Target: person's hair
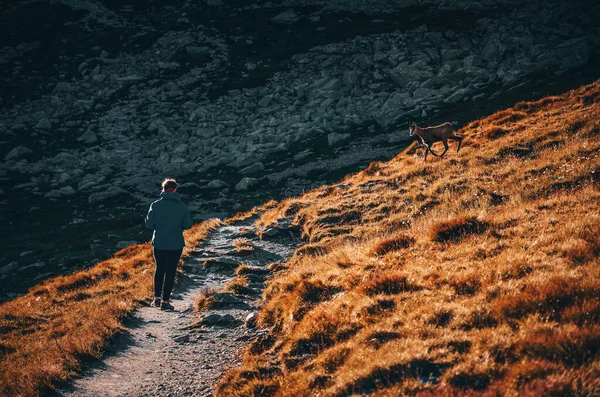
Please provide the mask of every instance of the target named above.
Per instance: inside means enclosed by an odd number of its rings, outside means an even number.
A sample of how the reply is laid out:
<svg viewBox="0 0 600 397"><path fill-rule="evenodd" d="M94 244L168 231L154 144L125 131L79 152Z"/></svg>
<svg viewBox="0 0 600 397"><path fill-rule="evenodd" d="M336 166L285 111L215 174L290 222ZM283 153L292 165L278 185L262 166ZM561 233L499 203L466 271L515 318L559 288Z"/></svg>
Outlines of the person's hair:
<svg viewBox="0 0 600 397"><path fill-rule="evenodd" d="M171 178L166 178L162 183L162 187L163 191L172 190L173 190L177 189L178 185L175 179Z"/></svg>

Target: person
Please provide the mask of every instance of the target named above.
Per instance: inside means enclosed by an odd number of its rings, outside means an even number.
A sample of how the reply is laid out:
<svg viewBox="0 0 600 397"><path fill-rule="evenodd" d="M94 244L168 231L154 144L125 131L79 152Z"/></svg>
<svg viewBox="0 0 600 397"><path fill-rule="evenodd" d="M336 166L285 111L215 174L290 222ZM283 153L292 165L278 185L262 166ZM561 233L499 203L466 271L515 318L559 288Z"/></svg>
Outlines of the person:
<svg viewBox="0 0 600 397"><path fill-rule="evenodd" d="M175 179L168 178L163 181L160 199L153 202L144 221L147 227L154 230L152 240L153 250L156 267L154 277L154 296L151 307L159 307L163 310L175 310L169 301L175 278L177 266L185 244L183 231L192 228L192 220L187 206L182 202L177 190L178 185Z"/></svg>

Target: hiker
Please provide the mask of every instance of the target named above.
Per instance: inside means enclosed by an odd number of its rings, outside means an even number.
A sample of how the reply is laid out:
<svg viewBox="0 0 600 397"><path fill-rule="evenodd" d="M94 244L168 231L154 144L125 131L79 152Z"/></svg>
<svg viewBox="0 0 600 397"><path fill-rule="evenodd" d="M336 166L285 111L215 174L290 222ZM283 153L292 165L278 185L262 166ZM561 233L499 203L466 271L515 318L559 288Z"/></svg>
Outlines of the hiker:
<svg viewBox="0 0 600 397"><path fill-rule="evenodd" d="M154 277L154 296L151 307L159 307L163 310L173 310L174 308L169 301L175 278L177 266L185 244L183 230L192 228L192 221L188 208L181 200L177 190L178 185L175 179L168 178L163 181L162 186L161 198L151 204L145 220L146 227L154 230L152 240L153 250L156 266Z"/></svg>

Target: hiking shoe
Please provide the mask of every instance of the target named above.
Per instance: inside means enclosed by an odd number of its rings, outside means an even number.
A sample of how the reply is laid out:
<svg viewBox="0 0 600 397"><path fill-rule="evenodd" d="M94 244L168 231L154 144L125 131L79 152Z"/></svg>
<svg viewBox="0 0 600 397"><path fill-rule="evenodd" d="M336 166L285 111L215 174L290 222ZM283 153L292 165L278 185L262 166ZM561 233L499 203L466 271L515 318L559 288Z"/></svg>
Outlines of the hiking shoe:
<svg viewBox="0 0 600 397"><path fill-rule="evenodd" d="M168 302L162 301L160 305L161 310L174 310L174 306L172 305Z"/></svg>
<svg viewBox="0 0 600 397"><path fill-rule="evenodd" d="M160 307L161 305L161 299L159 298L154 298L150 306L153 307Z"/></svg>

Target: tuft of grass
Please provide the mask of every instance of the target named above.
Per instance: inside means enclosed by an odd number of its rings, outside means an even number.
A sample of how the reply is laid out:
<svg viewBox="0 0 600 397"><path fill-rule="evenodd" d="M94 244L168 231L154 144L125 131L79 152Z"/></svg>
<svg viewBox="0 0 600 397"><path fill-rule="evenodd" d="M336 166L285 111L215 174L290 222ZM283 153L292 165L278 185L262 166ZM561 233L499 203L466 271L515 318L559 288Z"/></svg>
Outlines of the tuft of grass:
<svg viewBox="0 0 600 397"><path fill-rule="evenodd" d="M474 216L461 215L445 221L439 221L430 228L429 232L429 236L432 241L441 242L457 242L470 235L482 234L488 230L490 226L488 222L481 220Z"/></svg>
<svg viewBox="0 0 600 397"><path fill-rule="evenodd" d="M391 252L397 251L408 248L415 243L415 238L401 233L381 240L374 244L370 251L371 255L376 255L381 256Z"/></svg>
<svg viewBox="0 0 600 397"><path fill-rule="evenodd" d="M194 303L194 310L198 312L209 310L215 303L213 296L219 291L213 288L204 288L200 293L196 299Z"/></svg>
<svg viewBox="0 0 600 397"><path fill-rule="evenodd" d="M493 125L483 131L483 136L491 140L494 140L502 137L508 134L510 132L508 129L495 125Z"/></svg>
<svg viewBox="0 0 600 397"><path fill-rule="evenodd" d="M251 241L244 238L238 238L233 241L232 245L236 248L237 252L241 254L249 254L253 252L254 250L254 245Z"/></svg>
<svg viewBox="0 0 600 397"><path fill-rule="evenodd" d="M237 277L230 281L225 285L224 290L239 295L252 295L257 291L247 286L249 285L249 281L247 277L243 275L238 274Z"/></svg>
<svg viewBox="0 0 600 397"><path fill-rule="evenodd" d="M556 319L560 317L561 310L590 298L597 297L598 288L590 285L581 280L570 278L554 277L539 284L534 284L528 285L521 291L514 294L508 294L496 300L494 304L494 308L499 315L505 318L512 318L519 319L524 317L529 314L536 313Z"/></svg>
<svg viewBox="0 0 600 397"><path fill-rule="evenodd" d="M369 296L382 295L392 295L407 292L418 291L421 287L413 282L407 274L403 273L391 272L389 273L380 275L372 279L364 284L363 287L364 292Z"/></svg>

